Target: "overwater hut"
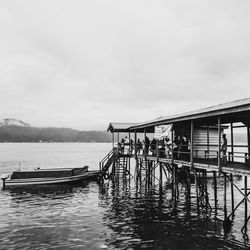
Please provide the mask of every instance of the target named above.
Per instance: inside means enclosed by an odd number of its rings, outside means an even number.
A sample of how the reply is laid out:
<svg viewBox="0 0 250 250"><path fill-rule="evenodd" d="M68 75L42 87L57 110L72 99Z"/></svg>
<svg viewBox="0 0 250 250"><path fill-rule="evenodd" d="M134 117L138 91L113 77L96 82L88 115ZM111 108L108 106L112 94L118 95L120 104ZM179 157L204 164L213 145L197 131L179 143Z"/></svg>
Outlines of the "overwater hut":
<svg viewBox="0 0 250 250"><path fill-rule="evenodd" d="M208 171L213 174L214 182L214 191L215 209L217 209L217 175L224 176L224 199L225 221L233 215L239 204L235 207L234 200L234 189L237 189L242 194L243 198L240 204L245 203L245 222L242 230L246 235L247 223L250 218L248 215L248 187L247 178L250 174L250 166L249 162L250 148L250 98L248 98L176 115L161 117L151 121L134 124L126 123L110 123L108 129L113 135L113 148L100 164L100 167L104 174L108 172L114 177L117 168L124 176L131 175L130 168L130 162L131 158L135 158L135 180L141 182L142 171L145 176L145 183L150 184L155 178L155 171L159 168L159 186L161 189L163 172L167 175L166 172L170 173L172 180L172 184L173 194L176 194L178 187L178 179L177 175L180 169L185 169L186 174L184 179L187 184L188 193L190 193L190 174L194 175L196 189L197 209L201 206L201 199L200 194L205 195L206 203L210 199L206 191L206 180ZM126 133L135 143L140 135L144 139L150 134L156 137L156 154L147 153L146 150L140 153L136 150L136 144L131 146L135 148L134 151L129 150L127 155L115 150L119 141L119 133ZM171 148L171 155L159 154L159 144L162 137L159 127L162 127L162 135L166 136L166 131L170 140ZM227 182L231 183L231 191L232 211L230 215L227 214ZM227 146L226 159L222 160L221 150L223 133L227 134ZM244 188L242 192L240 188L235 186L234 179L235 175L241 175L244 179ZM179 140L183 137L187 139L184 151ZM204 180L205 186L199 184L199 179L201 175ZM238 140L239 136L242 140Z"/></svg>

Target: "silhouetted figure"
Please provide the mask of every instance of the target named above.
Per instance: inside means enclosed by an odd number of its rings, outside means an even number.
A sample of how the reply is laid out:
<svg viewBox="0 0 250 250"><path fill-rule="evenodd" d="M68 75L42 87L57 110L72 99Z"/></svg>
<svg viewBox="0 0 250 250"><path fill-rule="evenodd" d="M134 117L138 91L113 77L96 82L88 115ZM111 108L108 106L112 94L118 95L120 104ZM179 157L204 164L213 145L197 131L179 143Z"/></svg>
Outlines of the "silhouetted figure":
<svg viewBox="0 0 250 250"><path fill-rule="evenodd" d="M150 145L150 141L148 137L146 135L145 142L145 152L147 156L148 154Z"/></svg>
<svg viewBox="0 0 250 250"><path fill-rule="evenodd" d="M152 153L152 156L156 156L156 140L154 137L153 140L152 140L150 145Z"/></svg>
<svg viewBox="0 0 250 250"><path fill-rule="evenodd" d="M130 145L130 152L132 155L134 148L134 143L133 139L130 139L130 143L129 141Z"/></svg>
<svg viewBox="0 0 250 250"><path fill-rule="evenodd" d="M137 153L140 154L140 153L143 148L143 146L141 141L138 137L137 143L136 147L137 145Z"/></svg>
<svg viewBox="0 0 250 250"><path fill-rule="evenodd" d="M179 136L175 136L174 143L176 145L173 150L174 154L174 159L179 159L180 157L180 145L181 141L180 143L180 137Z"/></svg>
<svg viewBox="0 0 250 250"><path fill-rule="evenodd" d="M125 141L123 137L121 140L121 153L123 154L124 153Z"/></svg>
<svg viewBox="0 0 250 250"><path fill-rule="evenodd" d="M227 160L226 154L227 152L227 141L226 134L223 134L221 149L222 153L222 163L226 164Z"/></svg>
<svg viewBox="0 0 250 250"><path fill-rule="evenodd" d="M166 156L165 153L165 141L164 140L160 140L159 143L159 157L164 158Z"/></svg>
<svg viewBox="0 0 250 250"><path fill-rule="evenodd" d="M189 159L188 148L188 140L186 136L185 135L182 139L181 144L181 151L183 152L182 154L182 158L183 160L187 160Z"/></svg>

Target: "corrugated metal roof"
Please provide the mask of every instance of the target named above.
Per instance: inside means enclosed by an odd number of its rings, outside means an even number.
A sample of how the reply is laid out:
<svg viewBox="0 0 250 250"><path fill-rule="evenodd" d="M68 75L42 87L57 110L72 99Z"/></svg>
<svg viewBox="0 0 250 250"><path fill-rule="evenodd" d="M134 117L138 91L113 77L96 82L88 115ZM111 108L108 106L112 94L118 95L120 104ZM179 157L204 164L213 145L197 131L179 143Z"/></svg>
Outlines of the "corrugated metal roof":
<svg viewBox="0 0 250 250"><path fill-rule="evenodd" d="M157 118L157 119L138 124L130 127L131 131L139 128L157 125L165 123L170 123L184 121L195 119L208 118L208 117L224 115L238 113L236 112L241 112L250 111L250 98L245 98L247 99L243 99L225 103L209 107L188 112L170 116L166 116Z"/></svg>

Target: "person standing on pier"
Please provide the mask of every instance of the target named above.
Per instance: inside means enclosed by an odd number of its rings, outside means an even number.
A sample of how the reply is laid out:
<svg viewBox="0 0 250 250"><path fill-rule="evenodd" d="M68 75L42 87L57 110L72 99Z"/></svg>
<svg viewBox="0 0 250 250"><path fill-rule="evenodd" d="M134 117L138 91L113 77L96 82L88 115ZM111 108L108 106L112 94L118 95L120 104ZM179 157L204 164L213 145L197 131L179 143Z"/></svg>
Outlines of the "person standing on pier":
<svg viewBox="0 0 250 250"><path fill-rule="evenodd" d="M223 140L221 148L222 154L222 163L225 164L226 164L227 160L226 154L227 150L227 141L226 134L223 134L222 140L223 138Z"/></svg>
<svg viewBox="0 0 250 250"><path fill-rule="evenodd" d="M150 145L150 141L148 137L146 135L145 140L145 152L147 156L148 154Z"/></svg>
<svg viewBox="0 0 250 250"><path fill-rule="evenodd" d="M129 154L129 140L127 136L125 136L124 145L124 152L125 154Z"/></svg>

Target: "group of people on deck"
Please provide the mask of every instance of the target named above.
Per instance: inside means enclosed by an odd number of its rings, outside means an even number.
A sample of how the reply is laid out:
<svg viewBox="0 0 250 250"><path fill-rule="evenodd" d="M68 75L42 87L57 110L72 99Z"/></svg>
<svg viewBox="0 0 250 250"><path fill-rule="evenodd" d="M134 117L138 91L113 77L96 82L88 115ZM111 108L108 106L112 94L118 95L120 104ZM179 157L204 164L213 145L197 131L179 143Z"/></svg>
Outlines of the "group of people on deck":
<svg viewBox="0 0 250 250"><path fill-rule="evenodd" d="M150 141L150 140L146 135L145 140L141 141L141 139L137 139L136 143L134 143L133 139L128 140L128 137L122 138L120 143L118 143L118 149L120 153L125 154L134 154L136 149L137 154L144 154L148 155L157 156L162 157L171 158L173 152L173 158L181 160L190 160L190 141L187 135L178 135L174 137L173 144L167 136L163 138L158 140L154 138ZM220 149L222 153L222 163L227 163L226 151L227 153L227 141L226 134L223 134L221 147ZM172 149L173 146L173 150Z"/></svg>
<svg viewBox="0 0 250 250"><path fill-rule="evenodd" d="M165 157L170 158L172 153L172 145L174 146L173 148L174 156L177 160L178 159L182 158L183 154L183 152L188 152L188 148L189 142L186 136L185 138L180 137L176 137L172 144L169 138L167 137L161 138L163 139L158 139L158 140L154 138L150 141L150 140L146 135L145 140L137 139L136 143L134 143L133 139L128 139L125 135L125 138L122 138L120 143L118 143L118 148L120 153L125 154L134 153L136 148L137 155L138 154L144 154L148 155L157 156L157 151L159 157Z"/></svg>

